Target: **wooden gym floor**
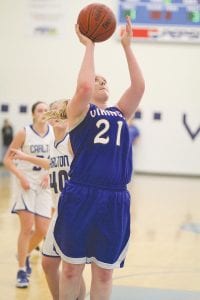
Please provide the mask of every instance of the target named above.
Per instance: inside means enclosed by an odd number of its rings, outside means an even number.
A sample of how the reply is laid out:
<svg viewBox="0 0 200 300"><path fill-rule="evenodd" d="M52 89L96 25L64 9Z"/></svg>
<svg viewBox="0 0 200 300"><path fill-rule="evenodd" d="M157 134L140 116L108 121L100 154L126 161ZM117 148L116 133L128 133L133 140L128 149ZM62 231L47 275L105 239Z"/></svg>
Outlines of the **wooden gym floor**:
<svg viewBox="0 0 200 300"><path fill-rule="evenodd" d="M112 300L200 300L200 178L171 177L143 175L136 174L129 187L132 197L132 232L129 250L124 269L115 270L114 275ZM0 282L0 300L33 300L38 299L47 300L51 299L41 266L41 257L39 252L34 250L31 259L33 270L29 289L15 289L15 280L17 268L16 251L18 228L18 217L10 213L10 208L12 204L11 196L12 184L12 178L4 168L0 166ZM88 293L90 282L90 271L88 265L84 272L87 289L87 299L89 299Z"/></svg>

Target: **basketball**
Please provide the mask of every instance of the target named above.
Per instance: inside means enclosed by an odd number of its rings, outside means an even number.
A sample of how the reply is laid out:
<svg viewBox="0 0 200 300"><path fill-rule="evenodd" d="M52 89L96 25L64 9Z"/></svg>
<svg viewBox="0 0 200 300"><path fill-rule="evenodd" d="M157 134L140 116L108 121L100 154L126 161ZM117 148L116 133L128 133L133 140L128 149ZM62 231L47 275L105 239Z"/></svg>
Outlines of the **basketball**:
<svg viewBox="0 0 200 300"><path fill-rule="evenodd" d="M116 28L116 19L114 14L112 10L107 6L103 4L97 3L92 3L83 8L78 15L77 24L79 24L79 28L81 33L86 36L94 42L102 42L110 38L114 32Z"/></svg>

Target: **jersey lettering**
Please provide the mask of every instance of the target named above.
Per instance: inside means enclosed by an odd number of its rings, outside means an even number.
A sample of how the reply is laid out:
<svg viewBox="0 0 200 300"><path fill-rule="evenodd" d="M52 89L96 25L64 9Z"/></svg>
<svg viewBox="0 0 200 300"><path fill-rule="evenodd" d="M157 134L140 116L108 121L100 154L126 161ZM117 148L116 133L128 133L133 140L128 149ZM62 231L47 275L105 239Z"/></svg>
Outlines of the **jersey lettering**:
<svg viewBox="0 0 200 300"><path fill-rule="evenodd" d="M33 169L33 171L40 171L42 168L38 166L34 166ZM38 155L35 157L44 158L44 156L40 155Z"/></svg>
<svg viewBox="0 0 200 300"><path fill-rule="evenodd" d="M49 147L48 145L44 145L40 144L42 145L30 145L30 152L33 153L48 153L49 151Z"/></svg>
<svg viewBox="0 0 200 300"><path fill-rule="evenodd" d="M103 124L103 128L97 135L96 135L94 139L94 143L96 143L107 144L109 141L109 136L105 137L102 137L102 135L103 135L108 131L110 126L108 121L105 119L102 119L98 120L96 124L97 128L98 128L102 127Z"/></svg>
<svg viewBox="0 0 200 300"><path fill-rule="evenodd" d="M53 192L57 194L59 192L61 193L64 187L65 182L68 178L67 171L65 170L60 170L57 172L58 171L53 171L50 175L50 187L55 191Z"/></svg>
<svg viewBox="0 0 200 300"><path fill-rule="evenodd" d="M123 124L123 122L122 121L118 121L117 124L118 124L118 128L116 140L116 145L119 146L120 146L121 135L121 131Z"/></svg>
<svg viewBox="0 0 200 300"><path fill-rule="evenodd" d="M66 155L59 155L61 156L51 157L50 167L52 168L59 167L65 167L70 165L69 161L69 157Z"/></svg>
<svg viewBox="0 0 200 300"><path fill-rule="evenodd" d="M110 139L108 135L105 137L101 137L106 133L107 133L110 127L110 124L108 120L104 119L101 119L97 121L96 126L98 128L103 127L100 131L95 137L94 139L94 143L107 144L109 143ZM120 146L121 136L121 132L123 124L123 122L122 121L118 121L117 124L118 124L118 128L116 138L116 145L119 146Z"/></svg>

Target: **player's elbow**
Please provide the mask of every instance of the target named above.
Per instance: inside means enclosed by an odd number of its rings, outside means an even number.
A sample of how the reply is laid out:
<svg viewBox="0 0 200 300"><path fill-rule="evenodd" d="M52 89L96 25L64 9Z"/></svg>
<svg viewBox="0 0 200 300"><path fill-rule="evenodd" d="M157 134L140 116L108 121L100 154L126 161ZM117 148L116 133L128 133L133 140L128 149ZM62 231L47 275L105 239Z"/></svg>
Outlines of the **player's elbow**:
<svg viewBox="0 0 200 300"><path fill-rule="evenodd" d="M135 87L133 88L133 92L135 96L136 101L134 101L139 103L141 100L144 94L145 90L145 83L143 80L140 84L139 86L138 84L137 88Z"/></svg>
<svg viewBox="0 0 200 300"><path fill-rule="evenodd" d="M138 87L137 88L138 95L139 95L141 99L145 91L145 83L144 79L142 79Z"/></svg>
<svg viewBox="0 0 200 300"><path fill-rule="evenodd" d="M9 169L11 164L12 164L13 157L11 155L10 146L9 148L5 154L2 160L3 165L8 169Z"/></svg>
<svg viewBox="0 0 200 300"><path fill-rule="evenodd" d="M91 97L93 93L94 87L90 82L86 81L84 82L80 85L78 86L78 90L79 96L80 94L82 98L91 98Z"/></svg>
<svg viewBox="0 0 200 300"><path fill-rule="evenodd" d="M145 84L145 80L143 78L142 83L142 95L143 95L145 91L145 86L146 88Z"/></svg>
<svg viewBox="0 0 200 300"><path fill-rule="evenodd" d="M5 155L2 162L4 166L4 167L9 168L9 166L10 158L9 160L7 155Z"/></svg>

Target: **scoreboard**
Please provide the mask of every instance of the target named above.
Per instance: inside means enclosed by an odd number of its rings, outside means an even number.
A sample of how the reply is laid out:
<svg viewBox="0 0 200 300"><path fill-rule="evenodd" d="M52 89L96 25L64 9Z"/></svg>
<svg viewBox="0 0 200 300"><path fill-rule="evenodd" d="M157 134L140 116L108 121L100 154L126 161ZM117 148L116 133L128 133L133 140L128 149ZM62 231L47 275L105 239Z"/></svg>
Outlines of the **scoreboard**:
<svg viewBox="0 0 200 300"><path fill-rule="evenodd" d="M118 0L118 20L119 24L125 24L125 15L129 15L133 24L133 35L136 40L156 41L177 42L185 42L200 43L200 0Z"/></svg>

